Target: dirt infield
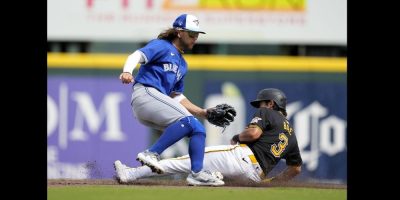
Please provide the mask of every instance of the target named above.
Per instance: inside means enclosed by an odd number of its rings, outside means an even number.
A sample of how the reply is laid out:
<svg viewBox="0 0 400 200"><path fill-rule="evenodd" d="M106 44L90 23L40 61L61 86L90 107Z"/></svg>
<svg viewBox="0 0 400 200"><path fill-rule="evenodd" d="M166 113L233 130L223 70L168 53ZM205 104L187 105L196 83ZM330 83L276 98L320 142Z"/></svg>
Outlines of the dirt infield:
<svg viewBox="0 0 400 200"><path fill-rule="evenodd" d="M225 181L225 187L305 187L310 188L333 189L347 189L347 184L334 184L322 183L300 182L278 183L257 183L259 184L251 183L242 183L231 181ZM66 186L93 185L120 185L117 180L111 179L92 179L82 180L60 179L48 179L47 183L48 187ZM176 186L187 187L185 180L175 180L145 179L141 179L143 180L138 180L128 184L123 185L142 186Z"/></svg>

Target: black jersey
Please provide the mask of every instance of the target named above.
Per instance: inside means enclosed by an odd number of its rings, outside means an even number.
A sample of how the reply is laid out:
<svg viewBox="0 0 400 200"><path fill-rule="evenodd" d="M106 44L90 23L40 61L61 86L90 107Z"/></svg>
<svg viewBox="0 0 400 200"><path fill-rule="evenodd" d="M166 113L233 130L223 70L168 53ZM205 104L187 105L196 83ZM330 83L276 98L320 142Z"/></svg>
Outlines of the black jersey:
<svg viewBox="0 0 400 200"><path fill-rule="evenodd" d="M302 164L302 161L296 137L293 129L284 115L277 111L271 109L265 108L259 108L251 121L248 125L256 125L261 128L263 132L258 140L254 142L247 144L254 154L262 169L266 175L271 171L282 158L286 160L286 165L298 166Z"/></svg>

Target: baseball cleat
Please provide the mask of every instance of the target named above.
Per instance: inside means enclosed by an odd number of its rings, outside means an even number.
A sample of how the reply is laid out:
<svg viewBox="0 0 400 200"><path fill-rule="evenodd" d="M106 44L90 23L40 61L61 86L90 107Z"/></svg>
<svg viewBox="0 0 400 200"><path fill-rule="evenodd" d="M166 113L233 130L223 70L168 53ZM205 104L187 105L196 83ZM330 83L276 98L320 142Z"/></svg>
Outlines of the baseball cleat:
<svg viewBox="0 0 400 200"><path fill-rule="evenodd" d="M191 172L188 176L186 180L188 184L188 185L195 186L221 186L225 184L223 180L222 179L223 177L221 173L219 172L211 172L207 170L203 170L197 173Z"/></svg>
<svg viewBox="0 0 400 200"><path fill-rule="evenodd" d="M146 151L139 153L136 160L140 161L143 164L141 165L145 165L151 168L152 171L158 174L162 174L164 173L164 169L163 168L159 163L160 157L157 153L146 150Z"/></svg>
<svg viewBox="0 0 400 200"><path fill-rule="evenodd" d="M136 160L140 162L143 167L144 163L144 162L140 160L138 159L140 158L136 158Z"/></svg>
<svg viewBox="0 0 400 200"><path fill-rule="evenodd" d="M116 172L117 176L117 181L118 179L119 183L128 183L128 182L136 180L136 177L132 176L132 175L133 173L130 173L129 174L129 170L133 170L133 172L135 171L135 168L130 168L127 166L121 163L122 162L118 160L114 162L114 168ZM131 176L129 176L130 174Z"/></svg>
<svg viewBox="0 0 400 200"><path fill-rule="evenodd" d="M221 180L222 181L223 180L223 176L221 172L217 171L213 171L215 172L211 172L213 176Z"/></svg>

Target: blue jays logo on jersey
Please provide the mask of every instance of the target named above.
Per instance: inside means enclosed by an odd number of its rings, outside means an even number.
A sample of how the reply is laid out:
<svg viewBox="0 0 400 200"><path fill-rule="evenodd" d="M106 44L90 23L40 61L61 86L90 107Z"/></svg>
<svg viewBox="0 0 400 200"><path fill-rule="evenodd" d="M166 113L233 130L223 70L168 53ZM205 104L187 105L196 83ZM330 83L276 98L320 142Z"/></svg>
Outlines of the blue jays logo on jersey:
<svg viewBox="0 0 400 200"><path fill-rule="evenodd" d="M165 72L171 71L173 72L178 76L176 77L178 81L181 79L181 73L178 66L176 64L166 63L164 65L163 63L164 71ZM172 56L172 53L171 54Z"/></svg>

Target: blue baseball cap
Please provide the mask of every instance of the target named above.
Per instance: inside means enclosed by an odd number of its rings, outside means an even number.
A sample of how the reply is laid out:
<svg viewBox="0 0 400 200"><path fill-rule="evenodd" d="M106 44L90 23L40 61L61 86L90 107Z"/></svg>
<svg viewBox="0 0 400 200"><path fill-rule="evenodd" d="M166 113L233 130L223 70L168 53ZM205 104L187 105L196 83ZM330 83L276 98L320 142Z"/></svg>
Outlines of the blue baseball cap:
<svg viewBox="0 0 400 200"><path fill-rule="evenodd" d="M186 14L181 14L181 15L177 17L173 24L173 27L176 28L191 31L200 33L205 34L205 32L201 31L199 25L199 20L194 15Z"/></svg>

